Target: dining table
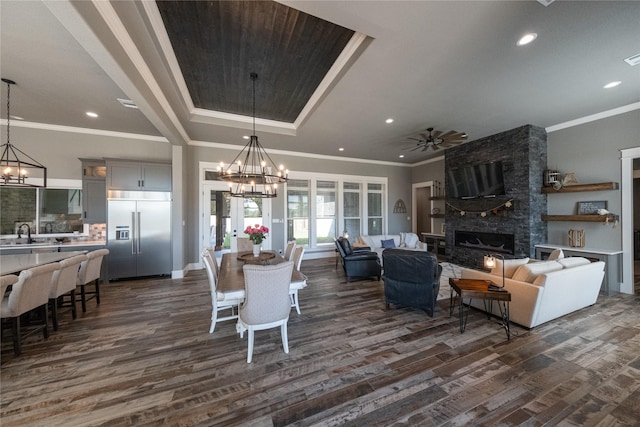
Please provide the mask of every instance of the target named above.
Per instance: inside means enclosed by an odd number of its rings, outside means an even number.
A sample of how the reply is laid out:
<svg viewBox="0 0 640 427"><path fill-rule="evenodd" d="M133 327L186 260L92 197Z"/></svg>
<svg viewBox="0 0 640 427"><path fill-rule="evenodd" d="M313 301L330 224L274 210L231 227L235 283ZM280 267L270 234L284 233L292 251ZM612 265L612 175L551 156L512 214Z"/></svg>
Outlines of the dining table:
<svg viewBox="0 0 640 427"><path fill-rule="evenodd" d="M255 260L247 255L247 252L235 252L223 254L220 267L219 278L216 290L220 292L233 294L236 298L244 298L245 285L244 280L243 266L248 263L252 264L271 265L279 264L286 261L279 253L272 251L262 251L260 257L255 257ZM307 277L299 271L294 268L292 272L290 287L290 293L304 288L307 286Z"/></svg>
<svg viewBox="0 0 640 427"><path fill-rule="evenodd" d="M19 273L20 271L47 264L56 262L79 255L86 253L88 251L70 251L68 252L52 252L44 253L18 254L0 255L0 275Z"/></svg>

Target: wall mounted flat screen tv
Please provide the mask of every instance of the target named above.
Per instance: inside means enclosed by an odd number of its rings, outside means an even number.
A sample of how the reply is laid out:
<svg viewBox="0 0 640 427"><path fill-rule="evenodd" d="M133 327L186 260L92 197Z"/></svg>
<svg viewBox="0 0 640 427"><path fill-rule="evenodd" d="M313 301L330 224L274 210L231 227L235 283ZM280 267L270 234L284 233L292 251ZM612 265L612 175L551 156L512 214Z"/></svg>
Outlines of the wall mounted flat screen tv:
<svg viewBox="0 0 640 427"><path fill-rule="evenodd" d="M473 165L468 165L449 169L447 172L447 196L451 198L469 199L474 198L487 198L505 194L503 175L503 166L500 160L495 162Z"/></svg>

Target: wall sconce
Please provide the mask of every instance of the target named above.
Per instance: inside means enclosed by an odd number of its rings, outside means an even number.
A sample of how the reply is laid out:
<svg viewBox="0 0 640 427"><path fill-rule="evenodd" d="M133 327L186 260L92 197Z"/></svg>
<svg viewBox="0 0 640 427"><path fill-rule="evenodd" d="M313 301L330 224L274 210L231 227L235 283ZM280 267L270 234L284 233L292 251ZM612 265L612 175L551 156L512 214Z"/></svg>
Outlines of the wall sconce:
<svg viewBox="0 0 640 427"><path fill-rule="evenodd" d="M497 254L490 254L484 256L484 267L488 269L492 269L496 267L497 263L496 257L501 258L502 262L502 285L501 287L495 284L491 283L489 286L489 290L499 291L503 289L505 285L505 259L503 255Z"/></svg>

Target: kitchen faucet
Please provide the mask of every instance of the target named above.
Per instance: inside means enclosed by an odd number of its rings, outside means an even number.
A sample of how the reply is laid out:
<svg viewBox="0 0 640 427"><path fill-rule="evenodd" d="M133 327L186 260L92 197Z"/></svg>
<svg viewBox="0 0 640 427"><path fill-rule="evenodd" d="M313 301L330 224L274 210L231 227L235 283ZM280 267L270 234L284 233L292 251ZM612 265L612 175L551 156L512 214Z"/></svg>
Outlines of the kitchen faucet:
<svg viewBox="0 0 640 427"><path fill-rule="evenodd" d="M33 243L33 240L31 236L31 229L29 225L30 224L24 223L18 227L18 239L22 238L21 237L22 227L25 226L27 227L27 243L29 244Z"/></svg>

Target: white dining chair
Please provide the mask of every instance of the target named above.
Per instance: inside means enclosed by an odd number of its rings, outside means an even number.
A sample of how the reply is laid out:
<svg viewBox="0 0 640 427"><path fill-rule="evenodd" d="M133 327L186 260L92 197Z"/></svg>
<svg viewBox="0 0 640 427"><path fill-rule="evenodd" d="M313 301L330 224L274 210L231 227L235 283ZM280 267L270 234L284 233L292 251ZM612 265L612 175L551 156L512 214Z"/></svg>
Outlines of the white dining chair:
<svg viewBox="0 0 640 427"><path fill-rule="evenodd" d="M207 249L204 249L201 254L204 266L207 273L212 301L212 311L210 328L209 333L214 333L216 322L237 319L238 315L236 309L243 300L242 292L238 291L226 292L219 292L217 289L218 276L216 276L214 269L214 263L216 262ZM230 310L231 315L219 317L219 311Z"/></svg>
<svg viewBox="0 0 640 427"><path fill-rule="evenodd" d="M285 260L290 261L296 245L295 241L288 241L287 244L283 257Z"/></svg>
<svg viewBox="0 0 640 427"><path fill-rule="evenodd" d="M81 263L87 260L87 255L82 254L63 260L58 263L60 269L54 272L52 278L49 296L49 304L51 311L52 322L54 331L58 331L58 307L62 301L60 301L64 295L69 294L72 319L76 319L77 315L75 290L77 285L77 279Z"/></svg>
<svg viewBox="0 0 640 427"><path fill-rule="evenodd" d="M48 312L47 308L52 277L54 272L60 268L57 262L21 271L16 282L15 276L3 276L0 286L6 289L5 284L10 284L12 288L9 294L3 298L0 308L0 318L12 320L12 333L14 354L18 357L21 353L21 316L25 313L37 309L40 313L40 318L42 322L38 327L27 334L29 335L42 329L44 338L49 338L48 323Z"/></svg>
<svg viewBox="0 0 640 427"><path fill-rule="evenodd" d="M294 264L294 268L299 272L301 264L305 250L305 246L296 246L292 257L292 261ZM290 293L291 307L295 308L297 313L301 314L299 305L298 290L296 287L295 289L290 289Z"/></svg>
<svg viewBox="0 0 640 427"><path fill-rule="evenodd" d="M247 363L251 363L254 346L254 331L280 327L283 348L285 353L289 353L287 330L287 324L291 308L289 297L289 290L293 268L293 262L289 261L275 265L253 265L247 264L243 266L245 285L245 300L239 309L237 329L242 339L244 331L248 331L248 342Z"/></svg>
<svg viewBox="0 0 640 427"><path fill-rule="evenodd" d="M237 251L240 252L245 252L252 251L253 249L253 244L249 238L243 237L238 237L237 240Z"/></svg>
<svg viewBox="0 0 640 427"><path fill-rule="evenodd" d="M216 282L219 277L219 265L216 257L214 249L210 246L206 246L205 249L210 257L214 268L214 272L216 277Z"/></svg>

